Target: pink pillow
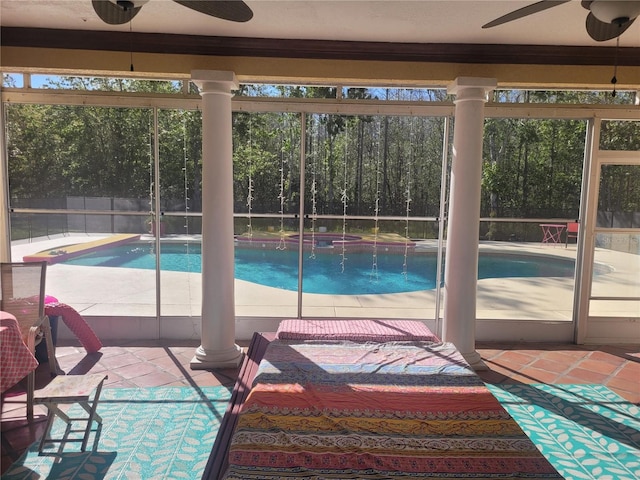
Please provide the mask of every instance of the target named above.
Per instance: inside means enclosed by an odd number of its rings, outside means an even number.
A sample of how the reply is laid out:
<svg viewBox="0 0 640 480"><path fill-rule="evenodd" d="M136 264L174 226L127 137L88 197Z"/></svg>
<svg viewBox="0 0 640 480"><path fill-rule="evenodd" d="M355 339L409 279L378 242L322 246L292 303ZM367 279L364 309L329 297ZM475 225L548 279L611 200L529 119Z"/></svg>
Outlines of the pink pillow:
<svg viewBox="0 0 640 480"><path fill-rule="evenodd" d="M45 295L45 304L49 304L58 303L58 299L57 298L50 295Z"/></svg>
<svg viewBox="0 0 640 480"><path fill-rule="evenodd" d="M276 338L287 340L348 340L356 342L420 341L429 341L436 342L440 341L423 322L414 320L385 320L363 319L337 320L289 319L285 319L280 324L276 334Z"/></svg>

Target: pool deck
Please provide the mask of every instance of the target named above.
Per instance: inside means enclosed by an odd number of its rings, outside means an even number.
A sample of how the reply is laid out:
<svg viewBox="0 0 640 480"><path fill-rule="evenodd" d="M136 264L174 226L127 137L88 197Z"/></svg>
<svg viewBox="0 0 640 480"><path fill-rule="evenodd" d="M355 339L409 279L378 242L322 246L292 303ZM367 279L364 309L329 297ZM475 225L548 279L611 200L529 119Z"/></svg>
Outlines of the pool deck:
<svg viewBox="0 0 640 480"><path fill-rule="evenodd" d="M84 316L109 318L113 316L156 317L155 271L147 270L101 267L86 267L56 263L49 266L47 272L47 293L72 306ZM531 278L504 278L479 280L476 307L477 319L504 320L531 320L571 322L573 309L573 278L535 277ZM336 295L304 294L302 315L306 317L413 318L420 319L435 318L436 294L435 290L404 293L371 295ZM240 280L235 280L235 309L237 317L295 317L297 313L297 293L260 285ZM200 317L202 292L200 274L162 271L160 275L162 305L161 312L163 317ZM637 275L640 263L640 256L609 250L597 249L597 260L612 267L612 272L596 277L598 296L637 296ZM576 245L549 245L536 243L498 242L480 242L480 251L549 256L576 259ZM29 243L15 243L12 247L13 260L17 261L36 252L56 249L66 245L77 244L94 245L110 235L68 235ZM608 304L601 305L603 315L637 317L637 302L620 302ZM436 240L416 242L416 250L435 250ZM190 237L169 237L173 241L200 241ZM142 234L141 238L150 240L154 238Z"/></svg>

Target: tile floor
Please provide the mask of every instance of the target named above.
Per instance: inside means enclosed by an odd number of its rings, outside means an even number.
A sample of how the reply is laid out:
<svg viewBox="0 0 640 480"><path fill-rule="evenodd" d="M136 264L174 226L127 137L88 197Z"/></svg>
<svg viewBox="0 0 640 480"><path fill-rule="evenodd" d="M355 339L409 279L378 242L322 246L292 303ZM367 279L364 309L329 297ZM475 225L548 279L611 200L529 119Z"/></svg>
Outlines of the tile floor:
<svg viewBox="0 0 640 480"><path fill-rule="evenodd" d="M640 346L583 346L563 344L511 344L481 343L477 349L489 369L479 374L488 383L518 382L527 383L597 383L605 385L630 402L640 405ZM107 372L109 376L105 388L127 388L161 386L200 386L233 385L237 373L235 369L212 371L191 370L189 365L198 344L194 342L153 342L148 341L105 345L100 352L88 356L80 346L58 345L56 355L61 368L68 374L78 374ZM5 471L15 457L41 436L45 423L45 408L36 406L34 420L30 424L26 419L25 397L20 384L8 391L3 401L1 424L2 446L1 472ZM38 368L36 388L42 388L50 378L47 364Z"/></svg>

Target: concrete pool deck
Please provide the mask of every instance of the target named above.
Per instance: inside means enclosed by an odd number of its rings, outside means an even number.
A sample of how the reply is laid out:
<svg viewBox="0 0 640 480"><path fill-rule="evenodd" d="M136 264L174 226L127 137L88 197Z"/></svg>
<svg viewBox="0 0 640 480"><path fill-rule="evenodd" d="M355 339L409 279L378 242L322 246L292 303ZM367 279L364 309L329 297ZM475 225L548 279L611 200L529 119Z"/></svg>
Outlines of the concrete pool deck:
<svg viewBox="0 0 640 480"><path fill-rule="evenodd" d="M47 293L72 306L84 316L108 319L115 317L156 318L155 271L123 268L76 266L60 263L47 266ZM573 309L573 279L552 277L484 279L478 281L477 320L515 320L571 322ZM337 295L303 294L302 315L306 317L350 317L435 319L436 291L431 290L405 293L369 295ZM236 317L240 319L296 317L297 313L297 293L243 281L235 280ZM162 271L160 276L162 305L161 316L169 318L200 317L202 296L200 274ZM611 250L597 249L596 260L613 268L610 273L597 276L594 288L599 296L638 296L638 272L640 268L640 256ZM553 245L534 243L497 242L481 242L480 251L562 257L575 260L576 252L575 244L565 248L564 244ZM22 261L23 257L45 250L78 243L94 242L110 235L82 235L73 234L27 243L15 242L12 246L13 261ZM597 302L607 316L638 317L637 302ZM430 250L436 248L436 241L417 242L417 248ZM197 241L193 237L169 237L173 241ZM187 337L198 336L198 326L192 322L193 331ZM154 239L143 235L143 239Z"/></svg>

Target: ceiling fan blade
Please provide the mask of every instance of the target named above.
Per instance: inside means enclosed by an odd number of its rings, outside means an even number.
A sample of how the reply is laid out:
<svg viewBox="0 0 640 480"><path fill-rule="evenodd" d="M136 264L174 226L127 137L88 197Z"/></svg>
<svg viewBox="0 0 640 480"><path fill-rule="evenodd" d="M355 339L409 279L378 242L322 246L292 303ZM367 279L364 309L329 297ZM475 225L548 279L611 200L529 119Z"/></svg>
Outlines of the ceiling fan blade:
<svg viewBox="0 0 640 480"><path fill-rule="evenodd" d="M204 14L230 21L237 22L248 22L253 16L253 12L244 1L240 0L173 0L186 7Z"/></svg>
<svg viewBox="0 0 640 480"><path fill-rule="evenodd" d="M107 24L116 25L128 23L140 11L141 7L134 7L126 10L108 0L92 0L93 7L97 15Z"/></svg>
<svg viewBox="0 0 640 480"><path fill-rule="evenodd" d="M534 14L570 1L572 0L544 0L524 7L507 14L492 21L482 26L483 29L494 27L509 22Z"/></svg>
<svg viewBox="0 0 640 480"><path fill-rule="evenodd" d="M634 22L635 18L619 25L617 24L603 22L599 20L590 12L586 20L586 29L591 38L597 41L606 41L617 37L627 30Z"/></svg>

